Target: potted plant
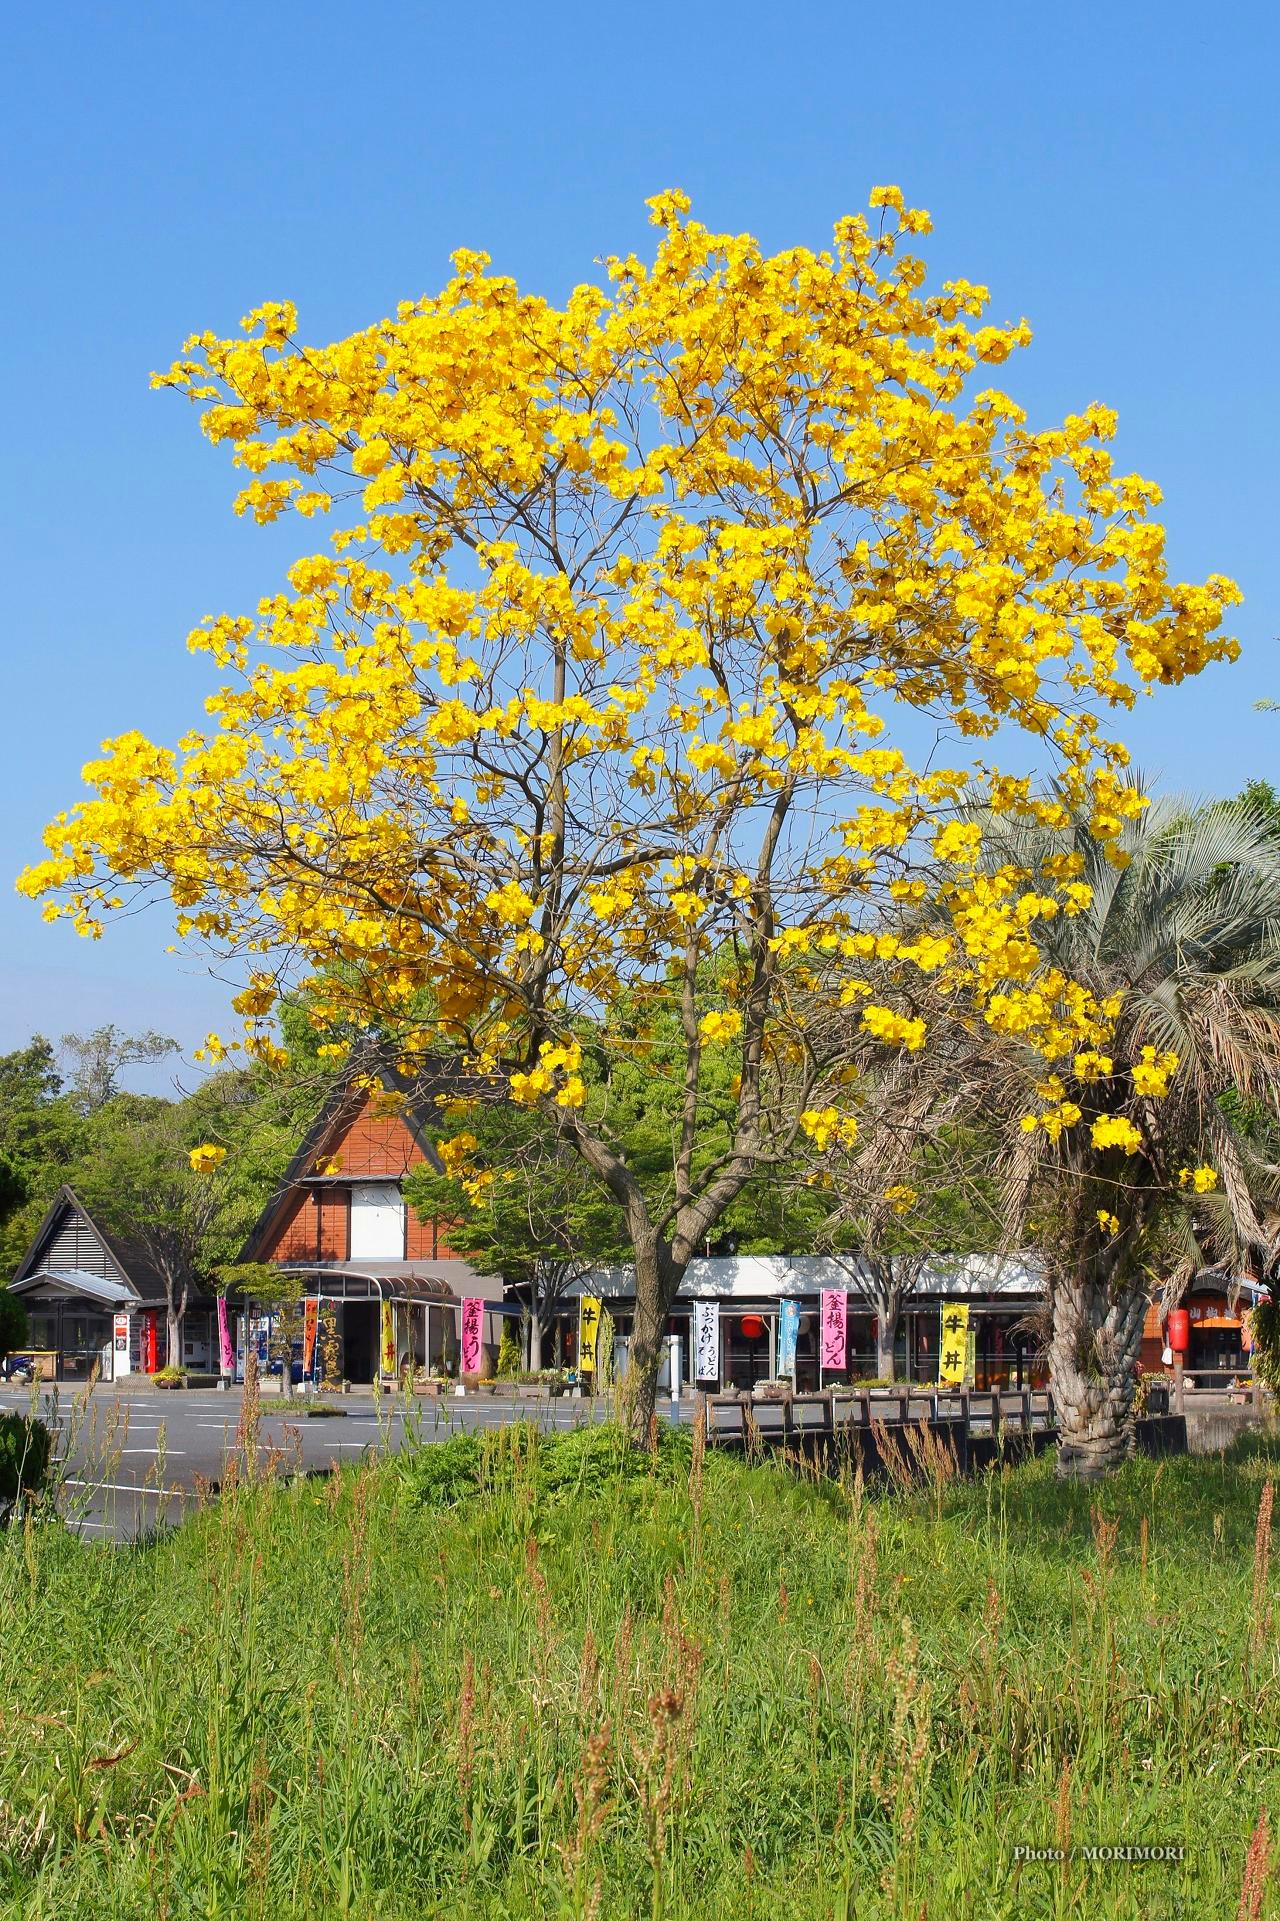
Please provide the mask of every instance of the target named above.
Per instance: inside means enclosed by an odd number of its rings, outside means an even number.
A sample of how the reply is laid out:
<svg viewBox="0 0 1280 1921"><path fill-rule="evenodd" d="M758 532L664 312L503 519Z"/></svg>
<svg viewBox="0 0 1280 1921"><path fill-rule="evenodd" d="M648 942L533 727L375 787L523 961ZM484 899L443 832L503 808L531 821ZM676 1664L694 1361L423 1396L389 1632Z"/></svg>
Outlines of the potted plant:
<svg viewBox="0 0 1280 1921"><path fill-rule="evenodd" d="M168 1365L158 1370L151 1378L155 1388L168 1390L185 1388L186 1382L186 1373L176 1365Z"/></svg>

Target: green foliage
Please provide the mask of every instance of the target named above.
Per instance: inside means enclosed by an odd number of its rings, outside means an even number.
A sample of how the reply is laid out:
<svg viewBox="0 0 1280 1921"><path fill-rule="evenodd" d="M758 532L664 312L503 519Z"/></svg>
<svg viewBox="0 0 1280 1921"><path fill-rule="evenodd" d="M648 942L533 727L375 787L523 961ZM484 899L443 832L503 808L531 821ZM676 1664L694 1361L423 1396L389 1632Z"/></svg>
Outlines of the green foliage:
<svg viewBox="0 0 1280 1921"><path fill-rule="evenodd" d="M250 1299L265 1309L296 1306L302 1298L306 1277L284 1270L277 1263L227 1263L216 1268L215 1277L219 1288L230 1298Z"/></svg>
<svg viewBox="0 0 1280 1921"><path fill-rule="evenodd" d="M476 1139L475 1165L493 1175L479 1207L472 1204L456 1181L420 1162L403 1182L406 1199L423 1220L448 1220L450 1245L484 1271L502 1273L511 1284L536 1284L542 1265L623 1259L625 1236L619 1212L577 1155L557 1141L546 1116L503 1101L471 1104L460 1121L439 1124L441 1137L464 1129Z"/></svg>
<svg viewBox="0 0 1280 1921"><path fill-rule="evenodd" d="M12 1507L21 1494L34 1493L44 1485L52 1451L52 1435L44 1422L36 1418L12 1413L0 1414L0 1503L7 1509Z"/></svg>
<svg viewBox="0 0 1280 1921"><path fill-rule="evenodd" d="M475 1497L500 1498L520 1486L534 1505L555 1508L571 1498L595 1501L608 1491L673 1484L688 1476L692 1444L690 1431L660 1424L657 1453L635 1446L624 1428L612 1422L585 1425L565 1433L543 1433L532 1424L516 1423L478 1433L459 1432L445 1441L412 1440L394 1457L393 1471L405 1496L420 1507L443 1509Z"/></svg>
<svg viewBox="0 0 1280 1921"><path fill-rule="evenodd" d="M0 1057L0 1272L11 1271L78 1151L83 1137L83 1123L71 1099L64 1093L51 1042L38 1035L26 1047Z"/></svg>
<svg viewBox="0 0 1280 1921"><path fill-rule="evenodd" d="M27 1340L28 1319L25 1305L21 1298L11 1293L7 1287L0 1287L0 1358L21 1348Z"/></svg>
<svg viewBox="0 0 1280 1921"><path fill-rule="evenodd" d="M1275 1392L1280 1392L1280 1302L1273 1296L1251 1308L1249 1319L1254 1341L1253 1365L1254 1373Z"/></svg>

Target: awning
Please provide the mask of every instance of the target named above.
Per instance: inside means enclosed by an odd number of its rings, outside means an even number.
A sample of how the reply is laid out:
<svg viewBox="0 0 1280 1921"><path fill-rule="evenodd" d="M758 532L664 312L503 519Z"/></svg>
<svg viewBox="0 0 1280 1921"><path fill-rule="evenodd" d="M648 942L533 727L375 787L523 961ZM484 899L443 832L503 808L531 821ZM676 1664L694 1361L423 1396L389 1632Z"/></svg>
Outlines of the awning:
<svg viewBox="0 0 1280 1921"><path fill-rule="evenodd" d="M308 1292L337 1301L376 1301L421 1302L459 1306L463 1298L472 1295L485 1280L461 1260L390 1263L280 1263L281 1271L305 1280ZM486 1307L501 1311L501 1300L486 1303Z"/></svg>
<svg viewBox="0 0 1280 1921"><path fill-rule="evenodd" d="M35 1294L51 1298L85 1297L101 1306L112 1308L137 1304L139 1298L133 1290L118 1281L80 1270L53 1270L45 1268L26 1276L10 1286L14 1294Z"/></svg>

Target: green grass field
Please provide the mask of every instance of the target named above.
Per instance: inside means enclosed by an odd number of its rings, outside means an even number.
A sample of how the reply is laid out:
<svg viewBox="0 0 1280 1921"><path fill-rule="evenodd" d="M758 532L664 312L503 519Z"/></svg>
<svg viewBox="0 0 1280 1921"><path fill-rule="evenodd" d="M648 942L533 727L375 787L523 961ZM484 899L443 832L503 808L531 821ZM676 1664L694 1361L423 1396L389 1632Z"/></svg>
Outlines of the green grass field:
<svg viewBox="0 0 1280 1921"><path fill-rule="evenodd" d="M1225 1917L1278 1913L1271 1884L1239 1901L1259 1811L1280 1812L1280 1658L1268 1542L1255 1551L1260 1496L1280 1465L1274 1442L1223 1460L1136 1462L1098 1494L1057 1485L1049 1463L877 1497L692 1452L685 1436L638 1464L606 1429L533 1450L519 1440L482 1459L465 1442L404 1469L353 1470L326 1482L242 1487L158 1544L120 1550L71 1538L54 1522L27 1522L0 1543L3 1600L0 1913L35 1921L160 1917L695 1917ZM1015 1863L1015 1846L1183 1844L1182 1864Z"/></svg>

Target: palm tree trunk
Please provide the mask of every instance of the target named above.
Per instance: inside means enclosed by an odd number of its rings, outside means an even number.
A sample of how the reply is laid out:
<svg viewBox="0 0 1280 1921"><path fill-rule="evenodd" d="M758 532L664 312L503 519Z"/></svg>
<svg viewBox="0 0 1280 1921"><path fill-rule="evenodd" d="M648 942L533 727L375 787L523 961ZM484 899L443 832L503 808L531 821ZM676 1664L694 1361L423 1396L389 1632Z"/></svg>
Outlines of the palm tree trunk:
<svg viewBox="0 0 1280 1921"><path fill-rule="evenodd" d="M1049 1348L1050 1379L1059 1431L1058 1474L1065 1478L1096 1480L1115 1470L1133 1451L1135 1368L1147 1302L1145 1290L1136 1276L1118 1291L1079 1269L1050 1277L1052 1332Z"/></svg>

